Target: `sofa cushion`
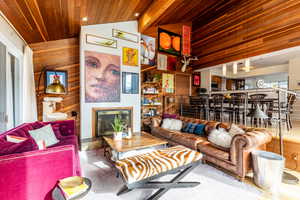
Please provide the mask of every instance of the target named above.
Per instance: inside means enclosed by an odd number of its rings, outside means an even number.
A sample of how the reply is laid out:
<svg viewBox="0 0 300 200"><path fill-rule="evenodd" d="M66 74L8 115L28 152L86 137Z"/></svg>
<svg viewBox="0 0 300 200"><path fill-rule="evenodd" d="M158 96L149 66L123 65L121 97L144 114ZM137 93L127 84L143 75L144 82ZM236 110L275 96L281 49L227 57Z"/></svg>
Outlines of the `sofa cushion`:
<svg viewBox="0 0 300 200"><path fill-rule="evenodd" d="M194 134L201 136L205 136L204 132L205 124L197 124L194 131Z"/></svg>
<svg viewBox="0 0 300 200"><path fill-rule="evenodd" d="M178 132L179 131L174 131L166 129L160 127L156 127L151 129L152 134L156 135L163 138L170 139L172 135Z"/></svg>
<svg viewBox="0 0 300 200"><path fill-rule="evenodd" d="M181 144L192 149L197 149L197 145L200 143L207 142L207 138L198 136L194 134L185 133L181 132L174 132L171 137L170 140L179 144Z"/></svg>
<svg viewBox="0 0 300 200"><path fill-rule="evenodd" d="M230 153L229 152L218 149L211 145L211 143L207 142L209 143L199 143L197 149L202 153L206 155L220 159L220 160L229 161L230 157Z"/></svg>
<svg viewBox="0 0 300 200"><path fill-rule="evenodd" d="M20 153L29 151L38 150L38 148L34 141L30 138L22 142L18 143L9 142L3 139L3 138L1 139L0 140L0 156L12 154L16 153Z"/></svg>
<svg viewBox="0 0 300 200"><path fill-rule="evenodd" d="M208 141L209 141L216 147L222 150L229 150L229 149L231 145L232 137L225 129L221 128L217 129L212 130L208 137Z"/></svg>
<svg viewBox="0 0 300 200"><path fill-rule="evenodd" d="M31 136L36 142L37 143L39 143L39 141L44 140L47 148L48 147L51 146L59 142L59 141L56 137L51 125L50 124L41 128L33 130L30 130L29 132Z"/></svg>

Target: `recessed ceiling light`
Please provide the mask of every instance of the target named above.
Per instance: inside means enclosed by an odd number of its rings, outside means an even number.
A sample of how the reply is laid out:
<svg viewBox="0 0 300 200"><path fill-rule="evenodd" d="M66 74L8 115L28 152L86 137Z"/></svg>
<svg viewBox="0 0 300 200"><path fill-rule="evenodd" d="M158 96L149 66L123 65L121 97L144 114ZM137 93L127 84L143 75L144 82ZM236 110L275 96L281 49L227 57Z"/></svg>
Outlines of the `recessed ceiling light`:
<svg viewBox="0 0 300 200"><path fill-rule="evenodd" d="M138 17L140 13L135 13L134 16L137 17Z"/></svg>
<svg viewBox="0 0 300 200"><path fill-rule="evenodd" d="M83 21L87 21L89 19L87 17L83 17L82 20Z"/></svg>

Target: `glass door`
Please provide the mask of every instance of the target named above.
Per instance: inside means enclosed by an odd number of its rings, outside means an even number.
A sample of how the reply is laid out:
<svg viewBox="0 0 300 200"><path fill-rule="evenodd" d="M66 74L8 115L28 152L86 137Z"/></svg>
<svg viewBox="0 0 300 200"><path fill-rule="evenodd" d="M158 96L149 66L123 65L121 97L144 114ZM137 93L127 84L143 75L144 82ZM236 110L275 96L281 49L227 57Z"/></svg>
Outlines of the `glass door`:
<svg viewBox="0 0 300 200"><path fill-rule="evenodd" d="M20 93L21 89L21 74L18 59L14 56L8 52L6 46L0 42L0 133L16 126L21 123L21 97Z"/></svg>
<svg viewBox="0 0 300 200"><path fill-rule="evenodd" d="M6 46L2 43L0 41L0 133L7 130L7 123L8 119L6 109L6 102L7 104L6 96L7 98L6 89L6 75L7 63L6 59L7 57Z"/></svg>

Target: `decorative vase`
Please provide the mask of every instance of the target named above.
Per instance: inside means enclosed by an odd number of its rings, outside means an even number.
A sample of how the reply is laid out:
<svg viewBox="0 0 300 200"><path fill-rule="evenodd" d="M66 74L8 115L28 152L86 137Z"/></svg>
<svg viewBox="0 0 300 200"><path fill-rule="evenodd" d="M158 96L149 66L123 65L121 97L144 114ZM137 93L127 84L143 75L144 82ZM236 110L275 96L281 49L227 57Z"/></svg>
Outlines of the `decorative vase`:
<svg viewBox="0 0 300 200"><path fill-rule="evenodd" d="M114 140L122 140L123 132L114 132Z"/></svg>

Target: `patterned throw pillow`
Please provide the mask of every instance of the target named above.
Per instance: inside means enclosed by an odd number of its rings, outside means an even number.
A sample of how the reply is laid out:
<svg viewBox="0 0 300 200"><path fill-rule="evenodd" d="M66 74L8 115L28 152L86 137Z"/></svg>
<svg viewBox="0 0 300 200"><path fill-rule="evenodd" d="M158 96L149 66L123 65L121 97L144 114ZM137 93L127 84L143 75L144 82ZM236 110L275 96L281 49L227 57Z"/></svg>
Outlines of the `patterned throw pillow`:
<svg viewBox="0 0 300 200"><path fill-rule="evenodd" d="M200 136L204 136L204 132L205 124L197 124L194 131L194 134L196 134Z"/></svg>
<svg viewBox="0 0 300 200"><path fill-rule="evenodd" d="M33 130L30 130L29 133L33 139L34 139L37 144L41 142L39 141L45 141L46 147L53 145L58 143L59 141L55 135L54 131L53 130L51 125L49 124L41 128Z"/></svg>
<svg viewBox="0 0 300 200"><path fill-rule="evenodd" d="M236 125L234 124L232 124L230 130L229 131L229 135L230 133L231 137L233 137L238 134L244 134L245 132L245 131Z"/></svg>
<svg viewBox="0 0 300 200"><path fill-rule="evenodd" d="M190 133L194 133L194 129L195 130L197 124L193 123L187 123L186 127L183 129L181 130L184 132Z"/></svg>

